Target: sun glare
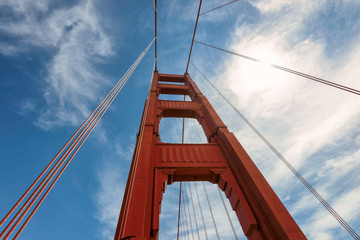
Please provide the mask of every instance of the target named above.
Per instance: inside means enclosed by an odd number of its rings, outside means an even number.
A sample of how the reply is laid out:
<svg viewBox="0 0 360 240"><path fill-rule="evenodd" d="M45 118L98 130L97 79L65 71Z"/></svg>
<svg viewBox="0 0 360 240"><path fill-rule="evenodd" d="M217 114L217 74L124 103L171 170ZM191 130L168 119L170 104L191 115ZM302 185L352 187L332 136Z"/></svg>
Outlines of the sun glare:
<svg viewBox="0 0 360 240"><path fill-rule="evenodd" d="M237 92L241 92L241 94L245 94L244 97L252 94L268 92L272 90L274 86L281 86L282 77L280 71L270 66L270 63L280 63L280 59L276 53L276 52L270 49L259 49L257 50L249 51L248 55L265 61L263 62L256 62L240 59L236 59L232 62L231 67L228 73L228 79L230 80L230 84L231 88Z"/></svg>

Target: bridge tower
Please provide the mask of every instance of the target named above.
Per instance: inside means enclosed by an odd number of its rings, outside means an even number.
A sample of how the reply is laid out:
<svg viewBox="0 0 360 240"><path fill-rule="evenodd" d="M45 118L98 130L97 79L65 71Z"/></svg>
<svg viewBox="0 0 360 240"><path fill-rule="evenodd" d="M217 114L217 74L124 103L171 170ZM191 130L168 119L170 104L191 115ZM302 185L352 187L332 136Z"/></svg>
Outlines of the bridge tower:
<svg viewBox="0 0 360 240"><path fill-rule="evenodd" d="M307 239L249 156L233 134L227 128L208 101L188 74L182 75L176 75L160 74L155 70L145 105L125 191L114 240L129 239L157 239L159 230L159 216L161 209L162 196L166 189L166 185L178 181L209 181L215 184L224 192L237 216L243 231L248 239ZM166 117L187 118L196 118L203 129L208 141L206 144L174 144L159 142L159 124L161 119ZM188 95L192 101L177 101L159 100L159 94Z"/></svg>

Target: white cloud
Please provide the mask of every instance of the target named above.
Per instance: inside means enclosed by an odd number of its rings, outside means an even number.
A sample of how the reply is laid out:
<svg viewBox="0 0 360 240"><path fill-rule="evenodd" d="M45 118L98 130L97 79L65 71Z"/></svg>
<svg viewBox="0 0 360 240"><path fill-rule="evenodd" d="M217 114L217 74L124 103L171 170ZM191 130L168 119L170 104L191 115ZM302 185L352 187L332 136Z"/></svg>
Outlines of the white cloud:
<svg viewBox="0 0 360 240"><path fill-rule="evenodd" d="M49 1L5 1L0 6L10 8L18 20L0 23L0 31L5 33L15 38L14 43L2 43L0 49L2 54L9 55L20 54L31 50L34 46L44 50L51 50L56 52L46 67L47 73L45 80L44 97L47 104L42 110L36 124L45 130L56 126L67 124L76 125L89 113L89 104L96 101L102 86L107 83L107 79L96 71L96 66L102 58L113 54L111 38L102 30L102 24L97 16L94 3L89 0L67 8L51 9ZM42 17L38 18L41 12Z"/></svg>
<svg viewBox="0 0 360 240"><path fill-rule="evenodd" d="M121 205L125 187L125 177L122 173L121 161L112 159L107 159L103 164L103 166L99 169L97 178L99 179L100 187L95 196L95 202L97 206L98 212L96 216L102 225L101 230L101 237L98 239L113 239L115 233L117 221L119 216L120 210Z"/></svg>
<svg viewBox="0 0 360 240"><path fill-rule="evenodd" d="M99 188L96 191L94 198L95 203L97 207L97 211L96 218L101 222L101 237L98 239L113 239L115 232L121 206L127 178L127 171L131 162L133 152L134 150L135 140L132 136L128 141L124 141L119 137L114 140L114 144L109 144L111 155L107 156L101 163L101 165L97 171L97 178L100 184ZM129 143L125 145L120 144L125 142Z"/></svg>
<svg viewBox="0 0 360 240"><path fill-rule="evenodd" d="M24 101L20 103L19 107L18 112L20 115L25 115L36 110L36 106L34 102L30 99L25 99Z"/></svg>
<svg viewBox="0 0 360 240"><path fill-rule="evenodd" d="M223 62L218 62L214 72L219 74L210 79L217 86L230 89L234 93L229 95L232 102L316 188L333 206L343 218L351 223L358 221L360 217L356 210L358 202L356 194L360 166L354 162L358 157L358 151L359 144L353 135L358 134L360 107L360 100L358 96L270 68L263 64L252 63L247 60L229 55ZM345 46L340 41L338 45L342 48L341 55L334 50L335 55L329 52L329 40L312 31L306 23L320 12L329 7L324 1L250 1L260 12L259 22L248 24L241 20L230 39L230 45L218 46L243 54L270 62L355 88L360 90L360 83L356 77L360 74L360 70L357 66L360 59L359 52L360 48L358 32L352 32L353 41ZM228 117L229 113L224 112L224 103L207 93L214 91L201 87L229 127L235 131L238 137L275 190L304 228L305 232L315 239L334 239L334 236L347 236L345 230L335 231L340 226L336 221L325 228L317 214L332 218L317 201L276 157L249 129L239 118ZM335 22L340 19L347 21L351 18L338 10L331 21ZM318 235L314 237L311 225L318 226ZM210 63L199 63L201 69L205 69ZM345 151L340 148L347 149L350 145L352 150ZM303 212L308 213L305 220ZM336 35L328 38L335 39ZM326 32L325 26L321 26Z"/></svg>

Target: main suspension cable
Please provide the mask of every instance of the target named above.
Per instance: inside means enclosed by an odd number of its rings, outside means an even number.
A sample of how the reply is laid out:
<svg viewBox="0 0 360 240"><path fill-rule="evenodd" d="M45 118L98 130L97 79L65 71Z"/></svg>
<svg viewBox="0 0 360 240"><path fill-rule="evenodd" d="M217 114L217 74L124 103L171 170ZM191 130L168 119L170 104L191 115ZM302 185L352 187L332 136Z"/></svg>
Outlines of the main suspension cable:
<svg viewBox="0 0 360 240"><path fill-rule="evenodd" d="M40 201L36 206L27 219L13 239L17 239L17 238L29 221L54 185L62 174L82 145L99 121L105 113L115 98L129 78L151 45L152 43L147 47L147 49L140 55L140 59L134 63L121 82L117 87L110 97L105 103L95 117L90 124L93 124L89 130L90 125L87 126L85 130L87 132L85 136L77 147L72 155L58 175L40 200ZM30 208L37 198L45 188L45 187L49 182L54 175L65 161L71 152L75 148L72 148L67 154L50 178L35 197L35 198L30 204L20 218L15 224L9 232L5 238L6 239L11 233L15 228L22 218ZM83 132L80 137L76 142L74 146L78 144L80 139L83 137L85 132ZM94 124L95 118L96 120Z"/></svg>
<svg viewBox="0 0 360 240"><path fill-rule="evenodd" d="M149 103L148 99L146 99L144 108L144 112L141 119L139 131L138 137L137 135L138 140L135 146L134 153L134 155L132 165L130 168L129 176L128 178L128 182L130 182L130 186L125 188L125 194L133 188L132 181L133 183L134 175L132 171L131 173L131 169L136 169L138 162L139 155L142 144L143 132L145 125L145 119L147 115L148 107ZM154 62L152 74L152 77L149 85L148 92L147 96L149 96L151 89L153 79L154 81L155 65L155 60ZM124 198L123 201L124 210L128 208L129 200L128 198ZM116 229L115 235L117 235L121 232L123 231L124 225L123 223L120 227L120 228ZM119 218L118 222L123 222L126 214L120 214L121 218Z"/></svg>
<svg viewBox="0 0 360 240"><path fill-rule="evenodd" d="M229 5L239 1L241 0L234 0L232 1L231 1L227 3L223 4L219 6L204 12L199 15L201 16L216 10Z"/></svg>
<svg viewBox="0 0 360 240"><path fill-rule="evenodd" d="M34 198L30 203L30 204L21 215L4 239L7 239L26 214L27 213L48 184L52 179L54 175L65 161L71 152L73 151L80 140L88 130L91 125L99 116L100 112L104 110L104 107L108 105L110 99L114 99L113 97L119 87L123 88L122 87L124 83L124 77L119 81L120 83L110 95L94 116L93 116L80 133L77 137L63 154L61 157L41 182L31 195L18 212L12 220L0 235L0 238L10 226L13 223L20 213L32 198L37 191L37 193ZM46 179L45 185L41 186ZM57 168L54 170L55 166ZM50 176L49 178L49 174L51 174ZM40 187L42 188L39 190Z"/></svg>
<svg viewBox="0 0 360 240"><path fill-rule="evenodd" d="M201 42L195 40L195 42L203 45L209 47L228 53L245 59L260 63L263 63L268 65L274 68L299 76L306 78L310 80L318 82L332 87L352 93L358 95L360 95L360 90L359 90L342 85L320 78L310 75L297 71L287 68L261 60L254 58L241 54L231 51L217 47Z"/></svg>
<svg viewBox="0 0 360 240"><path fill-rule="evenodd" d="M195 25L194 30L193 37L192 39L191 46L188 59L187 65L185 73L188 73L188 69L191 57L193 45L195 38L197 27L200 11L201 10L202 0L200 0L197 16Z"/></svg>
<svg viewBox="0 0 360 240"><path fill-rule="evenodd" d="M48 184L53 178L55 174L63 164L66 159L74 149L74 152L69 160L58 176L56 178L28 218L14 238L15 240L19 235L38 208L55 183L79 149L87 137L91 132L101 118L116 96L126 82L129 76L129 69L125 75L127 79L121 78L110 91L95 109L87 118L59 152L45 168L26 191L8 213L1 222L2 225L7 219L20 204L30 192L32 189L48 170L62 152L67 148L60 159L58 159L54 166L53 166L30 196L0 235L0 237L4 236L7 230L11 227L4 239L7 239L15 229L22 219L32 206ZM134 63L130 69L131 73L138 64L149 48L152 44L154 40L153 40ZM11 226L32 198L32 201L12 227ZM75 147L79 142L82 137L83 139L75 150ZM68 148L69 142L72 142L70 146ZM94 124L93 125L95 119L97 119ZM92 125L90 130L88 129ZM84 136L87 131L87 134Z"/></svg>
<svg viewBox="0 0 360 240"><path fill-rule="evenodd" d="M20 221L28 211L38 197L42 192L54 175L58 170L63 163L65 161L64 156L68 156L69 154L74 148L80 139L87 130L90 125L93 121L98 115L100 111L98 111L95 116L93 116L80 133L65 152L57 162L52 168L50 171L41 182L28 199L23 205L4 230L0 235L1 238L9 228L10 226L15 220L33 197L35 193L38 192L33 200L31 201L30 205L26 208L24 213L20 216L20 218L11 229L9 233L5 236L5 240L8 237ZM45 180L46 180L45 185L38 191L40 187L41 187ZM101 112L101 110L104 105L102 105L100 109ZM56 167L55 172L53 172L55 167ZM51 173L51 175L49 179L48 178ZM60 165L58 165L59 163L60 161Z"/></svg>
<svg viewBox="0 0 360 240"><path fill-rule="evenodd" d="M243 114L241 114L239 110L219 91L193 63L192 65L202 76L230 106L248 125L262 140L278 157L289 169L320 202L337 220L349 233L354 239L360 240L360 237L342 217L333 209L330 205L312 186L285 158L259 131L255 128Z"/></svg>
<svg viewBox="0 0 360 240"><path fill-rule="evenodd" d="M84 126L86 127L94 116L98 110L102 106L104 102L106 102L108 98L116 88L123 78L119 80L119 81L110 91L98 105L93 111L85 120L72 136L60 150L56 155L51 161L39 175L26 191L5 216L0 223L0 228L2 225L8 218L24 199L36 184L43 176L59 156L66 148L72 141L74 138ZM54 168L54 167L50 170L51 173ZM55 163L57 164L60 160L59 160ZM135 61L138 62L139 58ZM125 73L127 74L129 70Z"/></svg>

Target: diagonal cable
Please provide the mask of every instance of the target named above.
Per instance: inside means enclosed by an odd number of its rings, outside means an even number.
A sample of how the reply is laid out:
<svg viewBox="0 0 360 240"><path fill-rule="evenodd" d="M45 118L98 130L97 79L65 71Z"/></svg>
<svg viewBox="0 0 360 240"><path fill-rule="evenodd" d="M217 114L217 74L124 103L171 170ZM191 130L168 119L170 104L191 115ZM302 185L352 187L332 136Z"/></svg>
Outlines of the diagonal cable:
<svg viewBox="0 0 360 240"><path fill-rule="evenodd" d="M10 210L2 220L0 223L0 228L2 225L14 211L25 198L32 189L43 176L55 161L66 148L65 154L67 152L69 148L67 148L69 144L73 141L74 137L76 139L78 138L78 134L81 134L84 129L86 127L97 112L109 98L113 92L123 80L123 78L122 77L119 81L104 98L95 109L86 119L82 124L72 136L60 150L56 155L46 167L39 175L22 196ZM130 69L126 72L125 76L126 75L127 75ZM139 61L140 56L136 61L136 62ZM52 172L54 168L54 166L50 171ZM42 185L43 181L39 184ZM59 161L59 159L56 163L56 165ZM47 178L48 174L47 174L45 178ZM71 144L70 147L72 146Z"/></svg>
<svg viewBox="0 0 360 240"><path fill-rule="evenodd" d="M191 57L193 46L193 45L195 38L197 27L198 22L199 18L200 10L201 10L202 0L200 0L197 16L195 25L194 30L193 36L191 44L191 48L190 48L188 60L186 70L185 74L186 73L188 72L188 69Z"/></svg>
<svg viewBox="0 0 360 240"><path fill-rule="evenodd" d="M304 185L320 202L334 217L349 233L354 239L360 240L360 237L344 219L333 209L330 205L312 186L285 158L259 131L255 128L243 114L241 114L239 110L219 91L206 77L193 63L193 66L203 77L217 92L229 105L248 125L262 140L279 158L289 169Z"/></svg>
<svg viewBox="0 0 360 240"><path fill-rule="evenodd" d="M87 131L85 137L84 136L85 132L83 132L77 140L75 144L67 154L55 171L52 174L50 178L35 197L33 200L9 232L4 239L8 239L7 238L15 228L20 221L44 189L49 182L53 175L57 172L59 168L65 161L73 149L74 152L68 160L65 165L60 172L53 182L47 190L44 195L29 216L18 232L13 239L16 239L27 224L47 195L61 175L64 171L75 155L84 142L102 117L110 106L113 101L122 88L125 84L149 48L152 44L154 40L153 40L134 63L124 76L120 82L110 96L105 102L105 105L102 106L90 123L93 125L88 125L85 130ZM81 138L82 139L79 145L78 144ZM77 147L75 149L73 148L77 145Z"/></svg>
<svg viewBox="0 0 360 240"><path fill-rule="evenodd" d="M241 0L234 0L232 1L231 1L227 3L221 5L209 10L202 13L199 15L201 16L216 10L229 5L239 1Z"/></svg>
<svg viewBox="0 0 360 240"><path fill-rule="evenodd" d="M360 90L359 90L342 85L320 78L307 74L287 68L261 60L254 58L241 54L231 51L217 47L201 42L195 40L195 42L203 45L209 47L225 52L230 54L250 60L255 62L262 63L266 64L274 68L299 76L306 78L310 80L318 82L338 89L352 93L358 95L360 95Z"/></svg>
<svg viewBox="0 0 360 240"><path fill-rule="evenodd" d="M30 215L27 220L14 238L15 240L37 209L50 190L67 166L87 137L110 105L129 77L129 72L133 72L135 68L152 44L154 40L153 40L134 63L124 76L117 83L78 129L59 152L40 174L4 218L1 222L2 225L7 219L19 206L21 202L25 199L32 189L48 170L62 152L66 149L61 158L57 160L55 164L42 180L41 182L13 218L0 235L0 237L4 236L7 230L11 227L4 239L7 239L15 229L22 219L30 209L50 181L72 151L74 151L71 158L46 192L40 202ZM12 227L11 226L30 201L30 203ZM79 141L83 138L83 141ZM70 141L71 145L69 146Z"/></svg>

